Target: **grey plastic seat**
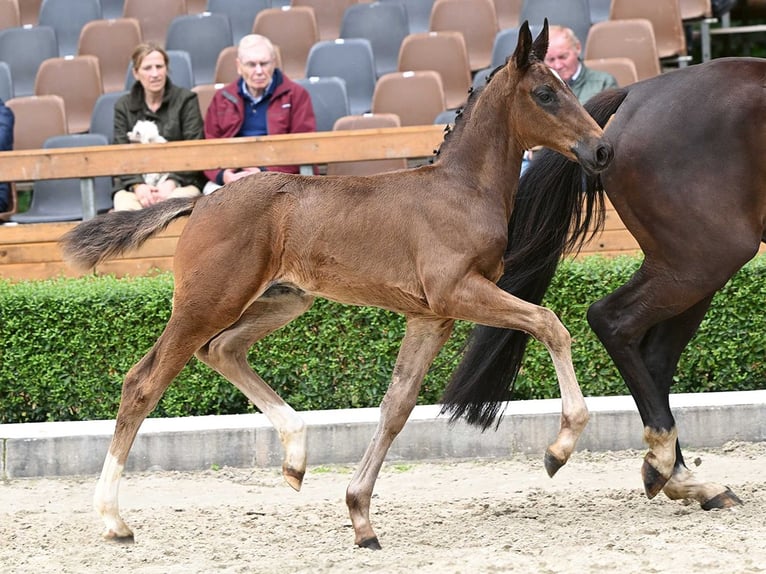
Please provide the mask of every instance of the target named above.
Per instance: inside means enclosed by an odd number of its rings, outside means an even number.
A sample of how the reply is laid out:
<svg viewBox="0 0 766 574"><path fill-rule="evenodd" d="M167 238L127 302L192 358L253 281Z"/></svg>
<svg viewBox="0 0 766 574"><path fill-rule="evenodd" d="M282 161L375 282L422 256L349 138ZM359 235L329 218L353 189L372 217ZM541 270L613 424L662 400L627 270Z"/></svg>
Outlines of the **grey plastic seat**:
<svg viewBox="0 0 766 574"><path fill-rule="evenodd" d="M345 82L342 78L331 76L333 77L312 77L295 80L309 92L316 120L317 131L332 131L336 120L349 114L350 107Z"/></svg>
<svg viewBox="0 0 766 574"><path fill-rule="evenodd" d="M123 15L125 0L101 0L102 18L107 19L115 19L123 17Z"/></svg>
<svg viewBox="0 0 766 574"><path fill-rule="evenodd" d="M124 91L120 92L111 92L102 94L96 101L92 112L89 133L102 135L106 137L109 144L112 144L114 139L114 107L117 100L128 92Z"/></svg>
<svg viewBox="0 0 766 574"><path fill-rule="evenodd" d="M379 0L385 3L391 2L402 3L406 7L410 33L414 33L425 32L429 30L430 18L432 8L435 0Z"/></svg>
<svg viewBox="0 0 766 574"><path fill-rule="evenodd" d="M6 62L0 60L0 98L3 101L7 101L13 97L13 82L10 67Z"/></svg>
<svg viewBox="0 0 766 574"><path fill-rule="evenodd" d="M395 3L374 2L355 4L346 9L341 23L340 38L367 38L371 44L375 61L376 73L378 77L397 70L399 50L403 40L409 33L409 24L405 7L402 3Z"/></svg>
<svg viewBox="0 0 766 574"><path fill-rule="evenodd" d="M55 31L50 26L36 26L32 27L22 27L5 29L0 31L0 61L4 61L9 65L13 82L13 96L16 97L33 95L36 75L41 63L46 59L58 57L58 48Z"/></svg>
<svg viewBox="0 0 766 574"><path fill-rule="evenodd" d="M102 15L100 0L44 0L40 8L39 25L50 26L55 30L58 47L58 56L76 55L80 33L85 24L93 20L101 19Z"/></svg>
<svg viewBox="0 0 766 574"><path fill-rule="evenodd" d="M451 124L455 125L456 118L459 110L455 109L449 109L451 110L446 110L438 114L434 120L433 124L440 125Z"/></svg>
<svg viewBox="0 0 766 574"><path fill-rule="evenodd" d="M272 7L272 2L269 0L207 0L206 11L213 13L220 13L226 15L229 19L232 32L232 44L236 46L244 35L251 34L256 16L261 11Z"/></svg>
<svg viewBox="0 0 766 574"><path fill-rule="evenodd" d="M190 89L194 86L194 81L191 58L187 52L182 50L167 50L169 61L169 76L173 84ZM126 91L131 89L135 80L132 71L132 62L128 62L125 87Z"/></svg>
<svg viewBox="0 0 766 574"><path fill-rule="evenodd" d="M33 223L80 220L83 218L80 179L76 178L71 179L41 180L34 183L31 202L28 211L11 216L10 220L19 223ZM108 145L107 138L100 134L68 134L48 138L42 147L46 149L81 147L103 145ZM105 212L112 208L112 177L99 177L94 179L96 206L97 212Z"/></svg>
<svg viewBox="0 0 766 574"><path fill-rule="evenodd" d="M492 68L505 64L507 58L512 55L517 45L518 41L519 27L503 29L496 33L493 44L490 66ZM542 21L538 24L530 24L530 31L534 39L542 30ZM584 47L585 39L582 38L581 42Z"/></svg>
<svg viewBox="0 0 766 574"><path fill-rule="evenodd" d="M173 19L169 25L165 47L168 50L182 50L187 52L191 59L193 78L193 85L214 83L215 69L218 56L223 49L232 45L232 34L228 16L220 13L202 13L198 14L179 16Z"/></svg>
<svg viewBox="0 0 766 574"><path fill-rule="evenodd" d="M349 99L350 110L352 115L368 112L371 108L371 103L377 77L375 69L374 58L370 41L362 38L321 41L314 44L309 52L306 65L306 77L316 76L321 77L336 76L344 79Z"/></svg>
<svg viewBox="0 0 766 574"><path fill-rule="evenodd" d="M520 22L528 21L530 25L542 25L546 17L551 25L559 25L571 28L583 45L585 44L591 24L590 6L588 0L524 0L519 17Z"/></svg>

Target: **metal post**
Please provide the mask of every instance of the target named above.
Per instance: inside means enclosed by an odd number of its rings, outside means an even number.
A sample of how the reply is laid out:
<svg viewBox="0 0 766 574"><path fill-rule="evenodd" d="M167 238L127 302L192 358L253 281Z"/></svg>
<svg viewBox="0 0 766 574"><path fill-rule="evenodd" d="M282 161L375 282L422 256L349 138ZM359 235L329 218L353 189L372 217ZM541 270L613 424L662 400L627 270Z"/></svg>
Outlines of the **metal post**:
<svg viewBox="0 0 766 574"><path fill-rule="evenodd" d="M93 219L96 215L95 194L94 178L80 178L80 184L82 204L83 220Z"/></svg>

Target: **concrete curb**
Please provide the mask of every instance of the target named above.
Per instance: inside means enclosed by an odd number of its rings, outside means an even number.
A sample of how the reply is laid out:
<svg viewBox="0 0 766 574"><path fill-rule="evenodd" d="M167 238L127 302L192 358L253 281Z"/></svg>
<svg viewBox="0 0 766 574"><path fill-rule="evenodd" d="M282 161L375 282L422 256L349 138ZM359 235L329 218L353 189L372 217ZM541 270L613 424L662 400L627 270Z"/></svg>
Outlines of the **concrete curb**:
<svg viewBox="0 0 766 574"><path fill-rule="evenodd" d="M126 470L202 470L214 465L240 467L281 465L282 452L277 434L262 414L146 419L131 451ZM390 451L387 461L501 457L513 453L537 453L541 456L558 429L561 400L549 400L509 402L498 428L483 432L462 422L449 426L447 418L439 416L439 405L417 406ZM98 474L101 468L114 427L114 420L104 421L38 423L0 425L0 477L8 478ZM766 440L766 390L754 391L671 395L671 402L683 446L716 447L733 440L755 442ZM379 409L370 408L300 413L308 426L309 464L357 463L361 458L378 423ZM600 451L644 448L642 425L632 398L628 396L587 398L592 418L578 444L579 449Z"/></svg>

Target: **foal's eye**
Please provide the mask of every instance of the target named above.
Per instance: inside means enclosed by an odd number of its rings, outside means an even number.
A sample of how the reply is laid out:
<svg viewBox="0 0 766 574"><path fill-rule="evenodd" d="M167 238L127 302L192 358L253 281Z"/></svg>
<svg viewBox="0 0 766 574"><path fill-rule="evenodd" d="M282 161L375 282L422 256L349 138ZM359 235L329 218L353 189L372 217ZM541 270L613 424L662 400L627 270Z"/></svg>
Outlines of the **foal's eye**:
<svg viewBox="0 0 766 574"><path fill-rule="evenodd" d="M534 94L535 99L542 104L548 104L554 101L555 97L554 93L550 88L546 87L541 87L534 91L533 96Z"/></svg>

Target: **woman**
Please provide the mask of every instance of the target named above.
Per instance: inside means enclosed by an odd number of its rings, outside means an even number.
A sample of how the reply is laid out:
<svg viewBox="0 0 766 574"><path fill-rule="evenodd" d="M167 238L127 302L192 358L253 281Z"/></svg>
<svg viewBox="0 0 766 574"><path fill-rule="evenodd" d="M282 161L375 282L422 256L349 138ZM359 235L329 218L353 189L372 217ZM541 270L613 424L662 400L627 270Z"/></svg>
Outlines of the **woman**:
<svg viewBox="0 0 766 574"><path fill-rule="evenodd" d="M132 131L137 121L150 121L155 123L161 136L168 141L203 139L203 123L196 94L190 90L173 85L168 76L168 56L164 49L153 43L145 43L137 46L132 56L133 75L136 80L130 92L122 97L115 103L114 124L114 143L123 144L131 142L127 133ZM114 199L114 210L137 210L174 197L189 197L201 194L201 172L171 172L146 182L143 175L130 175L117 178Z"/></svg>

